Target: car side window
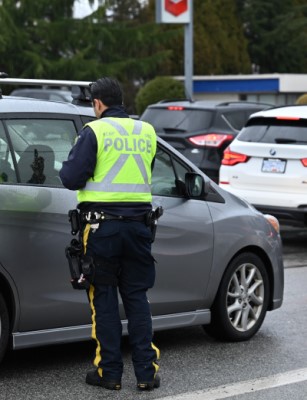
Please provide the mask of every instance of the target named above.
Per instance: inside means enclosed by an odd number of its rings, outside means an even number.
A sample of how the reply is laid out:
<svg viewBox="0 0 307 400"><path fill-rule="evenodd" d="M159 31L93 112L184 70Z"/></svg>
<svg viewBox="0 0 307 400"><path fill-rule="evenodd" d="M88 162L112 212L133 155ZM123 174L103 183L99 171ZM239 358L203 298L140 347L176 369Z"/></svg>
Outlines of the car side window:
<svg viewBox="0 0 307 400"><path fill-rule="evenodd" d="M8 145L7 138L5 134L4 128L1 122L0 123L0 183L14 183L17 181L13 159L10 149Z"/></svg>
<svg viewBox="0 0 307 400"><path fill-rule="evenodd" d="M76 129L73 121L69 120L47 119L12 119L4 121L6 125L14 151L14 155L16 159L18 183L25 184L34 184L48 186L63 186L59 177L59 171L62 166L62 162L67 159L68 154L74 142L76 135Z"/></svg>
<svg viewBox="0 0 307 400"><path fill-rule="evenodd" d="M154 168L152 176L152 195L182 197L184 191L183 189L185 177L185 173L188 172L188 169L178 162L166 152L162 149L158 147L156 155Z"/></svg>
<svg viewBox="0 0 307 400"><path fill-rule="evenodd" d="M92 116L81 116L81 119L84 126L85 124L90 122L96 119L94 115Z"/></svg>

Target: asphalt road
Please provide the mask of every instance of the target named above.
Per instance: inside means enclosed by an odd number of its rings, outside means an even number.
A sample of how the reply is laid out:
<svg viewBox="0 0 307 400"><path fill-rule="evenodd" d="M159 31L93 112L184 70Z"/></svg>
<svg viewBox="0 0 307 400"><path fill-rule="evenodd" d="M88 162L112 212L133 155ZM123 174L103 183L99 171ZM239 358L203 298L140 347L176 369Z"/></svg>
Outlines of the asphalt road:
<svg viewBox="0 0 307 400"><path fill-rule="evenodd" d="M123 337L123 350L125 366L123 381L123 389L118 393L86 385L84 379L86 372L92 368L91 360L94 350L93 344L89 342L16 351L11 353L0 367L0 400L83 400L110 399L141 400L154 399L177 400L214 400L226 398L232 400L307 400L307 348L306 344L307 316L307 233L298 231L288 230L282 233L284 246L285 272L285 294L283 306L278 310L268 313L261 329L252 340L242 343L221 343L213 340L204 333L201 327L196 327L157 332L155 336L155 344L160 348L162 357L160 362L162 383L161 388L149 393L138 393L135 388L135 380L133 374L128 339Z"/></svg>
<svg viewBox="0 0 307 400"><path fill-rule="evenodd" d="M284 263L286 268L289 268L299 266L307 266L307 229L301 229L286 227L282 227L281 231L281 235L283 243Z"/></svg>

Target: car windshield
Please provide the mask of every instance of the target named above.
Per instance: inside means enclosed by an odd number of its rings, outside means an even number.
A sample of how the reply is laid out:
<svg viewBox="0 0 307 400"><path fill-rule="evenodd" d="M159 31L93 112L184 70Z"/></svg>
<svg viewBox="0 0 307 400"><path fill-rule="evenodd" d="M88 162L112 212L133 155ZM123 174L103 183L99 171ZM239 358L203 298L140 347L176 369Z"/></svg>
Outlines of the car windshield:
<svg viewBox="0 0 307 400"><path fill-rule="evenodd" d="M158 132L179 131L185 132L190 131L196 131L208 128L212 122L213 112L209 110L198 110L190 109L179 107L181 109L157 108L150 108L145 111L141 118L143 120L148 122L152 124Z"/></svg>
<svg viewBox="0 0 307 400"><path fill-rule="evenodd" d="M272 118L258 118L250 121L246 127L244 127L237 137L238 140L246 142L273 143L272 144L278 143L281 144L306 144L307 140L307 121L299 119L300 120L287 120Z"/></svg>

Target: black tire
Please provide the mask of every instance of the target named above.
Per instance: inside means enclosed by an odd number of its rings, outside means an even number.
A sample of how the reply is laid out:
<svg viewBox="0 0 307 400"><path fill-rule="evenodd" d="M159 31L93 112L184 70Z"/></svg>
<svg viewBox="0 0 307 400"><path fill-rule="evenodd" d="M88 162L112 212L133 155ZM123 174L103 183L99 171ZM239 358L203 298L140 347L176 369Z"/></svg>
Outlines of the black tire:
<svg viewBox="0 0 307 400"><path fill-rule="evenodd" d="M261 259L256 255L252 253L242 253L235 258L230 264L224 274L211 311L211 324L203 327L206 332L217 339L225 341L233 341L235 342L248 340L258 331L262 324L265 317L268 306L270 291L269 280L267 271Z"/></svg>
<svg viewBox="0 0 307 400"><path fill-rule="evenodd" d="M7 307L3 297L0 292L0 364L6 352L8 346L9 336L9 315Z"/></svg>

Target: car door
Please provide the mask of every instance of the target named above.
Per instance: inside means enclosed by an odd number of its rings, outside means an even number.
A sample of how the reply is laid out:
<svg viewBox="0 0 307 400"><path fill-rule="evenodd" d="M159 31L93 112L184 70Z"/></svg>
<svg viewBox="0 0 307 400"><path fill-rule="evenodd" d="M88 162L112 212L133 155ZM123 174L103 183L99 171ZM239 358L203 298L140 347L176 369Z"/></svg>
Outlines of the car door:
<svg viewBox="0 0 307 400"><path fill-rule="evenodd" d="M16 323L15 330L23 332L90 323L90 314L85 291L76 291L71 288L68 266L64 252L72 237L67 215L68 210L76 207L76 193L66 190L62 185L58 175L63 160L67 159L68 153L82 124L79 116L33 115L31 117L19 118L11 116L0 125L0 135L2 164L7 168L0 186L0 226L1 248L0 261L2 266L11 277L18 291Z"/></svg>
<svg viewBox="0 0 307 400"><path fill-rule="evenodd" d="M156 282L154 288L149 291L149 297L153 315L160 315L191 311L206 307L204 300L206 289L211 271L213 251L213 226L207 201L188 199L184 196L184 188L185 174L191 170L182 160L179 156L174 155L171 151L160 144L156 156L152 180L153 202L154 206L162 206L164 210L163 216L159 219L156 237L153 247L153 254L156 261Z"/></svg>
<svg viewBox="0 0 307 400"><path fill-rule="evenodd" d="M15 283L19 297L15 330L21 332L90 324L90 310L85 291L73 290L70 284L70 277L64 250L72 238L67 216L68 210L76 207L76 193L65 189L58 178L58 172L74 141L80 122L74 117L59 118L47 116L43 119L32 117L24 120L11 118L0 125L1 153L9 165L11 170L6 180L2 182L0 193L0 231L2 247L0 262ZM180 157L161 145L158 150L153 175L153 183L154 205L163 205L164 214L159 221L156 239L153 245L153 253L156 260L157 277L155 286L149 293L153 314L160 315L194 310L207 306L203 303L212 263L213 239L213 227L207 203L203 201L188 199L183 196L183 185L185 173L191 170ZM39 175L32 177L41 156L45 163L43 173L45 180Z"/></svg>

